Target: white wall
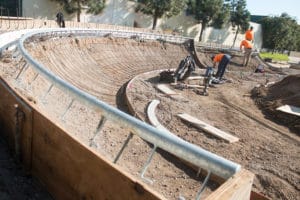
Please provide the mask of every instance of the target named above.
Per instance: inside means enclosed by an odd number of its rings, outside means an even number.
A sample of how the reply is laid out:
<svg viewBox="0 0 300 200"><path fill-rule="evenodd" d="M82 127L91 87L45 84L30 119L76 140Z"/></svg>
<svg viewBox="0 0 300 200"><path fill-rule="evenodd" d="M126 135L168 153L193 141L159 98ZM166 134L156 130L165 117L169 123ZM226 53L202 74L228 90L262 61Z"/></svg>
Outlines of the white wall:
<svg viewBox="0 0 300 200"><path fill-rule="evenodd" d="M23 16L24 17L41 18L50 20L53 19L55 20L56 18L56 14L60 9L61 11L61 7L57 2L48 0L23 0L22 6L22 10Z"/></svg>
<svg viewBox="0 0 300 200"><path fill-rule="evenodd" d="M127 0L106 0L106 7L102 13L96 16L83 13L81 15L81 22L88 22L128 26L132 27L135 21L139 27L152 29L152 17L141 14L134 13L134 2L130 2ZM200 29L201 26L191 17L182 13L181 15L170 18L169 19L165 18L158 20L157 25L157 29L170 31L175 30L186 36L194 38L198 41ZM55 20L56 13L63 10L61 6L57 2L48 0L23 0L23 15L27 17L51 19ZM235 34L235 31L229 26L221 30L210 27L206 28L203 34L203 42L219 43L230 46L232 45ZM262 45L262 32L261 25L254 23L250 25L254 27L255 37L255 47L260 49ZM239 34L234 47L239 47L240 41L244 39L244 34ZM64 12L66 20L71 20L76 21L76 14L68 15Z"/></svg>
<svg viewBox="0 0 300 200"><path fill-rule="evenodd" d="M135 15L134 12L134 8L133 6L134 2L129 2L126 0L107 0L106 3L106 7L103 12L99 15L95 16L89 14L83 15L83 20L81 21L99 23L108 24L112 24L119 25L128 26L132 27L134 22Z"/></svg>
<svg viewBox="0 0 300 200"><path fill-rule="evenodd" d="M158 25L157 29L170 30L179 30L179 32L185 36L191 37L195 39L195 41L199 41L200 31L201 25L196 22L192 17L186 16L183 12L183 14L173 17L169 19L162 19L158 21ZM215 29L211 27L208 27L204 30L202 38L202 42L209 43L216 43L225 45L232 46L234 39L236 31L232 26L228 25L228 26L222 29ZM261 25L256 23L250 22L250 26L253 26L254 36L254 47L260 49L261 49L262 45L262 29ZM245 39L245 34L238 34L234 47L239 48L240 42ZM152 19L146 19L151 22L150 26L147 26L147 28L152 28ZM140 18L136 18L140 21L145 19ZM143 24L142 22L139 23Z"/></svg>
<svg viewBox="0 0 300 200"><path fill-rule="evenodd" d="M203 34L203 41L207 42L208 43L217 43L225 45L232 46L236 32L236 27L234 30L232 26L228 26L224 28L220 30L221 29L214 29L211 27L206 28ZM255 23L251 22L249 26L253 26L254 36L254 48L256 48L261 49L262 45L262 28L260 24ZM245 35L243 34L238 34L237 37L234 47L239 48L240 42L245 39ZM200 35L198 35L197 40L199 36Z"/></svg>

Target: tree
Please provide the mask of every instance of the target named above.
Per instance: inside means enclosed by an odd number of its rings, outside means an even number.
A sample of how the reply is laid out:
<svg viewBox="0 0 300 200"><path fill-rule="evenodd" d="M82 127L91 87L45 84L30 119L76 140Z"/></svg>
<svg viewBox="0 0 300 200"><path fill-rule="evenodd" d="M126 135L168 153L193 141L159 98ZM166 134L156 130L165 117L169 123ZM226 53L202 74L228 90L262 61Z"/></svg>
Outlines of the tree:
<svg viewBox="0 0 300 200"><path fill-rule="evenodd" d="M225 5L223 0L189 0L188 5L188 11L187 9L188 14L189 14L193 15L196 20L198 20L201 25L200 35L199 37L199 41L203 40L202 39L203 32L207 26L211 24L212 25L217 27L217 28L222 26L225 22L228 15L228 7Z"/></svg>
<svg viewBox="0 0 300 200"><path fill-rule="evenodd" d="M249 28L250 24L249 25L250 17L250 13L246 8L246 0L232 0L230 1L231 7L231 20L232 26L236 28L236 31L234 39L232 46L232 48L235 44L238 33L241 32L243 33Z"/></svg>
<svg viewBox="0 0 300 200"><path fill-rule="evenodd" d="M296 47L295 51L300 51L300 25L297 25L297 28L295 29L296 33Z"/></svg>
<svg viewBox="0 0 300 200"><path fill-rule="evenodd" d="M224 25L228 24L228 23L230 19L230 5L224 3L222 9L222 11L220 12L214 17L212 23L211 21L211 25L215 28L220 29L224 27Z"/></svg>
<svg viewBox="0 0 300 200"><path fill-rule="evenodd" d="M153 23L152 27L153 31L156 27L158 19L163 17L164 16L168 18L178 15L185 8L186 4L186 0L137 0L137 4L135 10L137 12L141 12L147 15L149 15L153 17Z"/></svg>
<svg viewBox="0 0 300 200"><path fill-rule="evenodd" d="M299 25L298 25L296 20L292 18L288 15L289 14L284 13L280 16L270 17L266 17L261 20L260 23L262 24L263 32L263 47L265 48L272 49L274 53L274 51L281 51L288 50L290 51L295 50L299 50L300 38L299 29Z"/></svg>
<svg viewBox="0 0 300 200"><path fill-rule="evenodd" d="M63 6L65 11L70 14L75 13L76 11L77 17L77 21L80 22L80 15L82 10L82 6L86 6L88 7L87 12L98 15L97 14L101 13L101 12L105 7L105 0L54 0L60 2Z"/></svg>

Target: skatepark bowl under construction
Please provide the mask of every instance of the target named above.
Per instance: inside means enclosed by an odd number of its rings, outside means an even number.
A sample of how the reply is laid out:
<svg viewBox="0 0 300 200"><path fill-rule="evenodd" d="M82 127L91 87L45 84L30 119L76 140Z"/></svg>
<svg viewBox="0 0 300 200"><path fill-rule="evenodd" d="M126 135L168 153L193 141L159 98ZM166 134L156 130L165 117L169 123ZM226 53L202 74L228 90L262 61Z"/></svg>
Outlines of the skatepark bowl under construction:
<svg viewBox="0 0 300 200"><path fill-rule="evenodd" d="M126 83L137 75L151 71L176 67L182 58L190 54L195 55L193 43L190 38L146 32L134 29L129 30L101 28L95 29L36 29L3 33L0 37L8 39L1 43L1 81L0 120L3 133L26 169L42 182L55 199L207 199L235 199L244 200L249 199L254 175L237 164L205 150L181 139L168 131L159 130L122 111L127 104L129 112L134 113L130 108L130 102L126 102ZM182 182L182 188L172 188L172 182Z"/></svg>

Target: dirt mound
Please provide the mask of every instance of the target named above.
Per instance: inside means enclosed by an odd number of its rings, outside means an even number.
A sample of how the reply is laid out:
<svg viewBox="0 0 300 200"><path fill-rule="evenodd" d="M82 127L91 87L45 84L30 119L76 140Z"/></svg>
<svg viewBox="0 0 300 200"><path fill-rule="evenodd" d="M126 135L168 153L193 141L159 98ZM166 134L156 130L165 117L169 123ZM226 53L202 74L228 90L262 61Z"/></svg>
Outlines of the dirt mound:
<svg viewBox="0 0 300 200"><path fill-rule="evenodd" d="M263 110L265 115L270 119L275 121L280 124L287 126L293 131L299 134L300 132L300 119L299 117L277 111L276 108L286 104L298 107L300 107L300 74L295 75L291 75L286 77L282 80L269 87L261 86L252 90L252 96L255 100L258 106Z"/></svg>
<svg viewBox="0 0 300 200"><path fill-rule="evenodd" d="M270 98L272 98L274 100L278 100L282 102L282 104L287 104L295 106L300 107L300 74L296 75L291 75L285 78L281 81L277 83L276 83L269 88L269 93L268 91L269 97Z"/></svg>

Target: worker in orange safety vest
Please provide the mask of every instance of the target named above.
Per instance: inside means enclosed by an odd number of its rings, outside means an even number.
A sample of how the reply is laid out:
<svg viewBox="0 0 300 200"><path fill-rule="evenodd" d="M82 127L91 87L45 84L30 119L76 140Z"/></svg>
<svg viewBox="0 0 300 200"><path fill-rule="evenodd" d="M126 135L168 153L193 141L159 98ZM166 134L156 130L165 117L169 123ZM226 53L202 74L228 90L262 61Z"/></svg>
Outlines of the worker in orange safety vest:
<svg viewBox="0 0 300 200"><path fill-rule="evenodd" d="M219 81L221 81L225 72L227 66L230 61L231 57L231 56L227 54L220 53L215 55L212 58L213 63L213 67L217 67L216 66L218 62L218 69L215 76Z"/></svg>
<svg viewBox="0 0 300 200"><path fill-rule="evenodd" d="M254 40L254 35L253 28L251 25L250 29L248 29L245 33L245 39L252 42L253 44Z"/></svg>
<svg viewBox="0 0 300 200"><path fill-rule="evenodd" d="M240 49L243 53L244 51L243 66L247 66L249 62L251 55L253 46L251 42L247 40L243 40L240 44Z"/></svg>

